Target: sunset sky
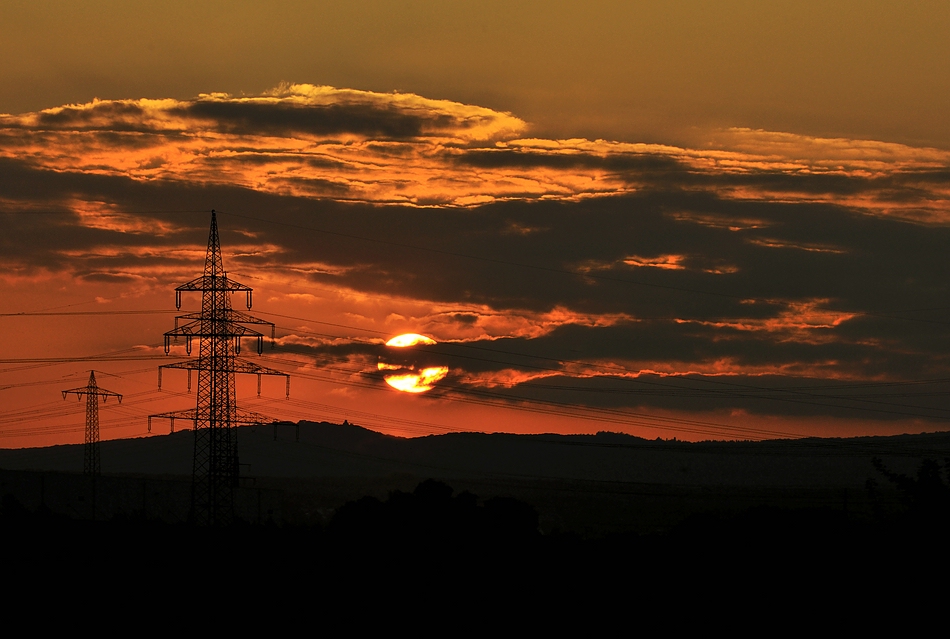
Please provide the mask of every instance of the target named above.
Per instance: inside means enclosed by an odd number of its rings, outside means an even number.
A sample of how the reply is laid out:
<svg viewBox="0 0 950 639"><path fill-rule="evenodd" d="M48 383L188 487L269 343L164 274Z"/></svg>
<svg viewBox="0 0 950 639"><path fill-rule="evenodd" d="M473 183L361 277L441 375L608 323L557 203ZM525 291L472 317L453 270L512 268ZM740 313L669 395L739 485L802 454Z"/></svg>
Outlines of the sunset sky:
<svg viewBox="0 0 950 639"><path fill-rule="evenodd" d="M277 343L259 361L293 376L289 401L280 380L239 380L238 405L282 419L347 420L388 433L413 436L457 430L588 433L604 430L691 440L883 434L945 430L950 416L950 264L950 5L942 2L681 2L628 3L244 2L4 2L0 10L0 208L4 347L0 356L0 448L82 441L83 406L59 393L83 384L94 367L101 386L126 395L122 405L102 407L103 438L146 435L146 415L194 406L182 371L168 371L158 392L157 366L177 360L163 355L162 334L174 327L174 287L201 274L211 210L217 210L225 267L232 278L255 288L253 313L277 324ZM380 360L449 370L427 393L403 393L386 384ZM385 342L406 332L436 340L396 354ZM183 310L195 310L200 299L185 295Z"/></svg>

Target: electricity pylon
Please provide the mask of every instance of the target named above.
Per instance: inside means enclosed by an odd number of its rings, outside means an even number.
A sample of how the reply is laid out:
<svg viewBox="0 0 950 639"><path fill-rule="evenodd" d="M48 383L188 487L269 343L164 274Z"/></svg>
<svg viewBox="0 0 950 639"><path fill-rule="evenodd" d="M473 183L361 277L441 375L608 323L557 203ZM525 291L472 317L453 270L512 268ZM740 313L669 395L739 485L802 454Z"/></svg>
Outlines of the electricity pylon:
<svg viewBox="0 0 950 639"><path fill-rule="evenodd" d="M101 397L104 403L110 397L117 397L120 404L122 399L122 395L108 390L99 388L93 371L91 370L87 386L62 391L64 400L70 394L76 394L79 400L86 395L86 414L84 464L84 474L95 477L101 474L99 443L99 431L98 402Z"/></svg>
<svg viewBox="0 0 950 639"><path fill-rule="evenodd" d="M197 405L195 409L163 413L149 417L183 418L193 421L195 435L192 492L192 514L197 525L227 525L233 518L233 489L238 485L239 465L235 427L242 424L260 424L273 421L260 414L237 409L235 391L235 373L252 373L258 375L258 395L261 375L281 375L287 379L287 392L289 396L289 374L259 365L238 357L242 338L256 338L258 355L263 351L263 335L245 325L270 325L272 341L274 336L274 324L232 309L230 297L233 293L245 292L248 311L252 304L252 289L229 278L223 268L215 211L212 211L211 226L203 275L176 288L176 307L180 310L182 292L200 292L202 296L201 311L176 317L175 329L164 334L165 354L169 353L171 339L185 338L186 353L191 354L193 338L199 339L199 358L159 366L159 389L161 385L162 368L188 369L190 387L191 371L198 371Z"/></svg>

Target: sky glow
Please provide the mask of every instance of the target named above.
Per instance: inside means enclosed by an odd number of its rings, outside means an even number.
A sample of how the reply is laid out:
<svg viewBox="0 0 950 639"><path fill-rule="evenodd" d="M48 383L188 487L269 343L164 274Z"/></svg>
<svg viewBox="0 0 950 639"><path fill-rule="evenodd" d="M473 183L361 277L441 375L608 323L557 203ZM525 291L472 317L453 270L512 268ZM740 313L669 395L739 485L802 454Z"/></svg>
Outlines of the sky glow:
<svg viewBox="0 0 950 639"><path fill-rule="evenodd" d="M314 7L288 3L291 23L275 15L253 19L234 8L234 29L260 30L256 61L184 42L171 13L144 18L133 8L94 3L70 21L29 6L0 8L0 51L8 60L0 102L0 284L9 339L1 358L0 447L82 441L81 410L56 400L60 389L78 386L93 367L103 385L126 395L122 406L102 410L103 438L144 435L146 414L189 407L195 399L172 372L157 392L156 367L184 354L163 355L162 334L174 325L174 286L200 273L211 209L217 209L225 269L255 289L255 312L278 325L276 343L261 362L295 376L292 400L266 384L259 400L254 379L238 380L240 405L284 419L348 420L400 436L464 430L586 432L617 430L651 438L728 439L934 431L946 429L949 359L950 133L945 115L950 105L950 13L942 3L901 12L800 3L797 11L742 2L692 5L692 9L606 4L581 16L567 4L520 5L501 20L422 3L399 17L387 9ZM101 16L110 49L90 40L80 25ZM325 41L307 32L308 54L294 21L327 30ZM119 35L124 29L157 52L148 56ZM195 7L194 23L207 26L210 15ZM412 362L394 356L399 347L412 347ZM571 31L553 48L549 35Z"/></svg>

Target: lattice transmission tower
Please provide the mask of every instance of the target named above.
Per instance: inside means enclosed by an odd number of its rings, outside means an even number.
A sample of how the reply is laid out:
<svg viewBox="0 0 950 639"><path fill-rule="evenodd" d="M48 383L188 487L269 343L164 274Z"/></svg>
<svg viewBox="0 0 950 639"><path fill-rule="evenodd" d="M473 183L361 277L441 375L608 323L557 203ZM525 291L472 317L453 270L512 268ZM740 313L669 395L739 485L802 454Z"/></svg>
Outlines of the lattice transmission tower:
<svg viewBox="0 0 950 639"><path fill-rule="evenodd" d="M263 351L263 334L245 325L270 325L273 346L274 324L231 308L231 294L246 293L246 307L251 310L253 289L229 278L223 267L215 212L212 211L210 232L203 275L176 288L176 306L180 311L182 292L201 292L201 311L176 316L175 329L164 334L165 353L169 353L171 340L185 339L186 353L191 354L193 338L199 339L199 358L159 366L159 389L163 368L187 369L189 392L191 385L191 371L198 371L197 408L154 415L149 417L171 418L173 430L175 419L188 419L194 423L194 451L192 497L192 514L197 525L227 525L234 517L234 488L238 485L239 463L235 428L240 425L260 424L274 421L261 414L237 409L234 380L236 372L258 374L258 396L261 393L261 375L278 375L286 377L288 397L290 378L286 373L259 365L239 357L242 338L256 338L258 355Z"/></svg>
<svg viewBox="0 0 950 639"><path fill-rule="evenodd" d="M62 391L64 400L70 394L75 394L80 401L85 394L86 400L86 414L84 458L84 475L96 477L100 475L101 471L99 441L99 427L98 406L100 397L105 403L109 397L117 397L120 404L122 399L121 394L97 387L94 371L90 371L89 379L86 386Z"/></svg>

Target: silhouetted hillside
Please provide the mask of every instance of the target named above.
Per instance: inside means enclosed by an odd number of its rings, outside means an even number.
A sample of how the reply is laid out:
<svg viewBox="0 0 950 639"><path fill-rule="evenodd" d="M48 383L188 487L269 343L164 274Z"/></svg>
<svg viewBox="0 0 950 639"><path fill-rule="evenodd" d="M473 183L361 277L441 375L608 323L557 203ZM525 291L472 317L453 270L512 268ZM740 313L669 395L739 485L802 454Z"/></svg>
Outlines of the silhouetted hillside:
<svg viewBox="0 0 950 639"><path fill-rule="evenodd" d="M540 531L592 537L633 532L640 534L669 531L696 516L729 517L754 509L817 510L868 521L901 511L906 500L899 483L888 481L872 460L896 476L913 477L925 461L950 457L950 434L754 442L688 442L649 440L613 433L590 435L529 435L457 433L408 439L384 435L349 424L303 422L238 428L242 481L236 499L239 516L248 521L324 526L339 514L342 504L368 498L385 505L393 494L411 494L426 478L444 482L463 494L512 499L529 504L538 511ZM0 451L0 486L32 511L42 506L71 517L104 519L122 512L173 523L187 520L194 433L185 432L101 443L103 475L95 488L81 476L83 445Z"/></svg>
<svg viewBox="0 0 950 639"><path fill-rule="evenodd" d="M409 439L384 435L355 425L305 422L299 423L299 442L294 424L288 423L274 425L237 428L242 475L257 477L325 478L334 477L383 477L399 474L452 478L505 477L515 479L600 481L676 485L787 486L862 486L869 475L869 461L876 456L898 472L914 472L922 459L950 457L950 433L843 439L776 440L763 442L707 442L653 441L616 433L589 435L451 433ZM103 474L190 475L192 470L193 432L181 431L174 434L101 442ZM82 469L82 444L0 451L0 468L73 472Z"/></svg>

